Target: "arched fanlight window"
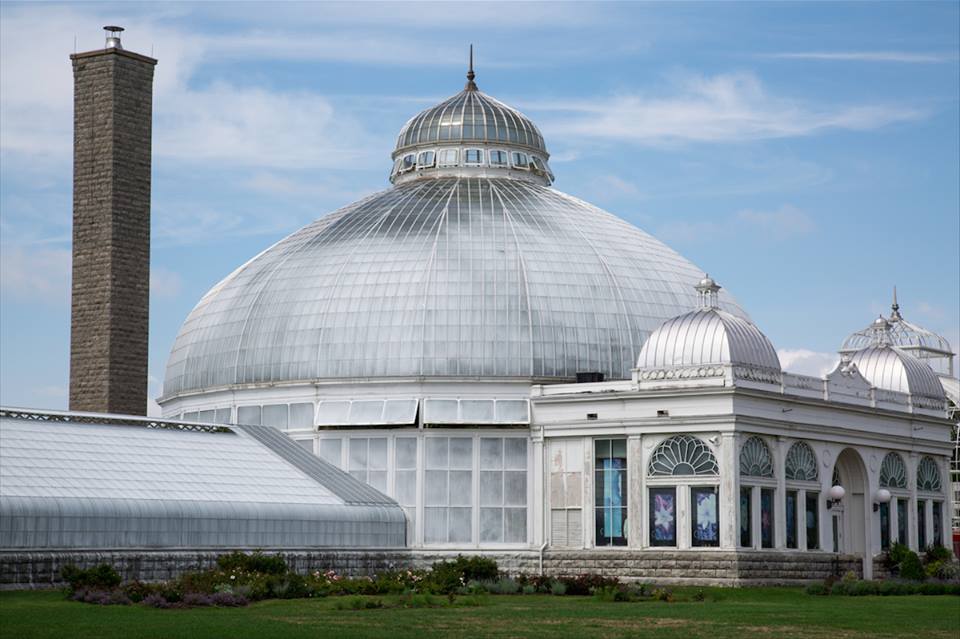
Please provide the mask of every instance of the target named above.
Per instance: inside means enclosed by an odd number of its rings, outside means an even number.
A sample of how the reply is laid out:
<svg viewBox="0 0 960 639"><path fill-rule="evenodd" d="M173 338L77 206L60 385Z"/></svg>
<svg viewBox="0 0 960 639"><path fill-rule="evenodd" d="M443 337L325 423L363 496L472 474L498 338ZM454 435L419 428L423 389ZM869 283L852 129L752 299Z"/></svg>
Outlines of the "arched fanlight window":
<svg viewBox="0 0 960 639"><path fill-rule="evenodd" d="M907 489L907 481L905 464L902 457L898 454L894 452L890 452L885 456L881 465L879 481L881 487L888 488L896 488Z"/></svg>
<svg viewBox="0 0 960 639"><path fill-rule="evenodd" d="M818 470L816 457L814 451L806 442L798 441L791 446L785 458L785 478L789 481L818 481Z"/></svg>
<svg viewBox="0 0 960 639"><path fill-rule="evenodd" d="M942 488L940 473L935 461L930 456L924 456L921 460L918 466L917 473L917 489L921 491L935 492L939 492Z"/></svg>
<svg viewBox="0 0 960 639"><path fill-rule="evenodd" d="M744 444L741 449L740 458L740 472L741 476L745 476L771 478L774 476L772 456L769 449L762 439L756 436L751 436Z"/></svg>
<svg viewBox="0 0 960 639"><path fill-rule="evenodd" d="M716 458L704 442L698 438L686 435L671 436L659 445L653 453L649 465L648 475L652 477L662 476L705 475L719 475L719 469Z"/></svg>

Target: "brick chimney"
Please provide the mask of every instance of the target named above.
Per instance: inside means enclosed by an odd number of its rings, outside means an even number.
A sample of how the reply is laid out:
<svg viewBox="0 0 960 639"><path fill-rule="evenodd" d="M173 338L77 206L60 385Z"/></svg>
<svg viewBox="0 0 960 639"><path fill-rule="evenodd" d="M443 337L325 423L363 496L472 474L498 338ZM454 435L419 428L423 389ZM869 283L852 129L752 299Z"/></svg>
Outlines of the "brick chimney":
<svg viewBox="0 0 960 639"><path fill-rule="evenodd" d="M147 410L152 104L152 88L155 59L122 49L119 27L108 26L105 49L71 55L74 74L74 148L71 346L69 406L71 410L143 415Z"/></svg>

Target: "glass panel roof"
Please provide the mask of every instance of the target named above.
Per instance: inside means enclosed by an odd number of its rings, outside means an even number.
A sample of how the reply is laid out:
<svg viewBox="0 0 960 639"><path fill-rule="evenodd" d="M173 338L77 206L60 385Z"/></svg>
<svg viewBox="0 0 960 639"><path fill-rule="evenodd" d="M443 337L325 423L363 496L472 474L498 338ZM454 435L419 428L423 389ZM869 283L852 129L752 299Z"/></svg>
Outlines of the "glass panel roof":
<svg viewBox="0 0 960 639"><path fill-rule="evenodd" d="M206 294L183 324L169 359L164 388L165 398L190 390L245 383L393 376L571 378L579 371L602 371L610 379L626 379L644 340L660 323L693 307L698 299L692 287L704 273L660 241L607 212L545 186L504 178L450 178L409 181L327 215L293 234L238 269ZM719 307L745 317L739 306L722 290Z"/></svg>

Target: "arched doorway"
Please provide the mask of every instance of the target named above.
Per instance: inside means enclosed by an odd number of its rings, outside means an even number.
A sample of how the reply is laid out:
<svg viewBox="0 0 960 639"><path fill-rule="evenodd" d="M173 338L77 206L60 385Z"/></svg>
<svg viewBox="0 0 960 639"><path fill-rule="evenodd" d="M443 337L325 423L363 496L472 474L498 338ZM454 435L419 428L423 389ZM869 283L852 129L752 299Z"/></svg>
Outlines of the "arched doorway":
<svg viewBox="0 0 960 639"><path fill-rule="evenodd" d="M872 504L869 495L866 467L859 453L851 448L846 448L840 453L834 466L833 481L838 483L846 490L843 499L831 509L830 515L835 551L844 554L859 555L863 560L863 576L866 580L872 577L872 556L869 524L872 520Z"/></svg>

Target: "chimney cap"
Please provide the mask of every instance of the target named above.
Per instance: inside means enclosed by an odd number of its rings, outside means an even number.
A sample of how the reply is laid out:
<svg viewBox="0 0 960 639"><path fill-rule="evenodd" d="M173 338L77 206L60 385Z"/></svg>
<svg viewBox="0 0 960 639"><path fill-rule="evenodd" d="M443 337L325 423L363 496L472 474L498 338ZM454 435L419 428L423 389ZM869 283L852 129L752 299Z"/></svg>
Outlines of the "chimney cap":
<svg viewBox="0 0 960 639"><path fill-rule="evenodd" d="M120 37L120 33L124 31L124 28L116 25L107 25L102 28L107 32L106 37L105 48L109 49L110 48L122 49Z"/></svg>

